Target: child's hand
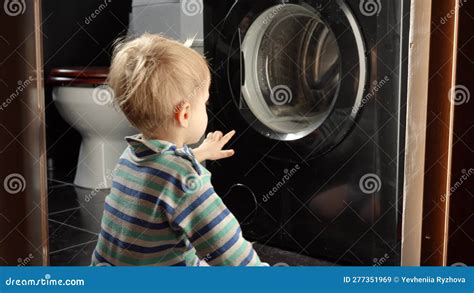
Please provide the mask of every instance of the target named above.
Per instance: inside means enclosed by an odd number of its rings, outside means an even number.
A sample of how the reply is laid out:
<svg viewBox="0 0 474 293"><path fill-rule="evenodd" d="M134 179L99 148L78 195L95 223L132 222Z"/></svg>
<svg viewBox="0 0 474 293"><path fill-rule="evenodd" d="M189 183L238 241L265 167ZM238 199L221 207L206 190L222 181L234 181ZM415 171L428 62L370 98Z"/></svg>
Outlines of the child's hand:
<svg viewBox="0 0 474 293"><path fill-rule="evenodd" d="M217 160L227 158L233 156L235 152L232 149L228 150L223 150L224 145L226 145L236 132L234 130L224 135L219 131L209 133L206 138L201 145L197 148L193 150L193 152L197 160L200 162L207 160Z"/></svg>

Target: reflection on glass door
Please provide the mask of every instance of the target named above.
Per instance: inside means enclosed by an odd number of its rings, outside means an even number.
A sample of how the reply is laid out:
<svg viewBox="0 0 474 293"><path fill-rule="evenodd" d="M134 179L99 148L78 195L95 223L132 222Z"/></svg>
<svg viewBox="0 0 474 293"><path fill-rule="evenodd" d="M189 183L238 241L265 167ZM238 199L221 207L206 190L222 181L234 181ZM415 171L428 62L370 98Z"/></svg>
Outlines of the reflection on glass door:
<svg viewBox="0 0 474 293"><path fill-rule="evenodd" d="M337 97L341 76L340 52L335 35L330 28L319 16L316 11L303 6L288 4L270 8L258 17L249 29L242 45L245 63L245 83L242 90L242 94L246 104L257 119L270 130L278 134L289 135L297 139L311 133L321 125L331 112Z"/></svg>

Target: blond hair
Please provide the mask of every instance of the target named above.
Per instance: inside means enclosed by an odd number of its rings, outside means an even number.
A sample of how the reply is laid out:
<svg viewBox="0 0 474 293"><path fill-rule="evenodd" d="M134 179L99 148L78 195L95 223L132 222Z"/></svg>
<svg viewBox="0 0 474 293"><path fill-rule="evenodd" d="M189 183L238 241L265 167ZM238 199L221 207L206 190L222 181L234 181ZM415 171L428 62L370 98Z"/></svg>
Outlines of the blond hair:
<svg viewBox="0 0 474 293"><path fill-rule="evenodd" d="M183 102L191 99L206 90L209 85L211 77L208 64L204 58L197 52L176 41L171 40L159 35L146 33L137 38L129 41L119 41L115 48L108 78L108 85L115 91L115 100L130 122L146 136L151 137L158 131L162 129L168 129L172 125L174 110Z"/></svg>

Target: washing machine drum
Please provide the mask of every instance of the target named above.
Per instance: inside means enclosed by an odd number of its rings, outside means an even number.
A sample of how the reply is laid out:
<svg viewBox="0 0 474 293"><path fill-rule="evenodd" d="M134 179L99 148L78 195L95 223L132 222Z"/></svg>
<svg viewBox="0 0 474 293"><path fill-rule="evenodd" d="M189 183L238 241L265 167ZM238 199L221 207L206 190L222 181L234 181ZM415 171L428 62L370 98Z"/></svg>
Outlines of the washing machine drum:
<svg viewBox="0 0 474 293"><path fill-rule="evenodd" d="M248 18L239 29L240 48L242 52L241 63L242 70L241 91L236 104L247 122L263 135L272 139L287 141L301 140L310 137L312 142L326 148L339 142L354 122L361 101L366 80L366 64L363 40L355 19L347 6L340 0L319 8L308 5L284 4L271 7L260 14L248 25ZM331 15L331 19L322 15Z"/></svg>

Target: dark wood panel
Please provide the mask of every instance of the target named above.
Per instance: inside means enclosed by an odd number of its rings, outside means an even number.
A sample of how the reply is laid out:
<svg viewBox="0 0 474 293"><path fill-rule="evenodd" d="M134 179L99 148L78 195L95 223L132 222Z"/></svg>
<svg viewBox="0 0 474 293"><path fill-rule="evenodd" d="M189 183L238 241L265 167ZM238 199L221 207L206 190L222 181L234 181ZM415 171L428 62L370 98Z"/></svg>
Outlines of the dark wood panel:
<svg viewBox="0 0 474 293"><path fill-rule="evenodd" d="M454 11L457 0L433 0L432 4L429 79L427 121L425 169L423 212L422 242L421 265L443 265L446 252L445 241L447 208L446 193L448 186L450 155L450 128L452 115L451 111L452 107L448 95L453 83L453 69L455 45L455 34L456 20Z"/></svg>
<svg viewBox="0 0 474 293"><path fill-rule="evenodd" d="M452 165L451 174L451 182L450 213L448 247L448 258L447 265L465 265L474 266L474 211L474 101L472 100L474 92L474 41L473 37L474 17L474 2L461 0L459 11L459 24L456 79L456 106L454 112Z"/></svg>
<svg viewBox="0 0 474 293"><path fill-rule="evenodd" d="M0 32L0 186L0 265L47 265L47 232L46 177L44 107L41 33L40 29L41 19L41 0L29 0L25 1L7 1L0 12L1 21Z"/></svg>

